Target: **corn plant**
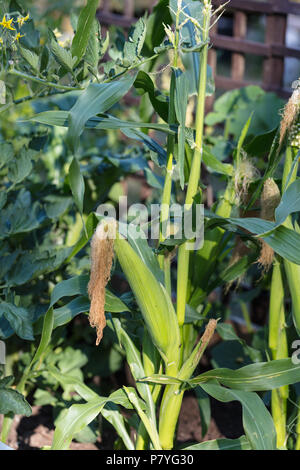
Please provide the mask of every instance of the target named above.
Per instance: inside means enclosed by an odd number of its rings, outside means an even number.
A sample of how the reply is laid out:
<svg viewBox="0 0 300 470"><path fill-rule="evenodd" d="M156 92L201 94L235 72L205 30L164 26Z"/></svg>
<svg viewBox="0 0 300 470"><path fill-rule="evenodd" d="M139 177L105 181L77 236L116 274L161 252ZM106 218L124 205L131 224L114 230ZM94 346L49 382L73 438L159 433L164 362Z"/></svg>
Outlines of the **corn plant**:
<svg viewBox="0 0 300 470"><path fill-rule="evenodd" d="M185 390L193 389L208 400L208 395L222 402L239 401L242 407L244 434L235 440L215 440L189 446L184 449L274 449L287 447L288 405L293 385L300 381L300 365L291 359L290 342L299 333L299 228L294 215L299 209L297 167L299 146L295 129L298 124L299 102L297 93L286 109L280 128L269 133L268 139L260 135L251 137L251 127L255 121L255 112L247 117L236 139L231 140L230 163L224 163L215 156L211 137L205 135L205 98L214 92L214 86L207 60L210 30L225 8L213 9L211 0L160 0L147 20L141 17L119 48L109 46L109 37L101 37L101 28L94 17L98 1L89 0L79 16L71 44L61 46L51 31L46 45L33 51L25 38L18 38L19 44L7 45L3 59L2 79L10 90L10 80L25 80L33 86L32 93L18 100L11 94L5 108L43 98L69 99L70 106L57 110L49 109L30 117L29 122L65 128L65 145L69 160L68 183L84 228L77 242L62 256L61 263L70 263L91 240L90 277L80 274L55 285L45 314L37 319L33 330L41 339L14 390L24 408L4 406L1 410L5 417L2 429L2 441L7 439L13 413L24 412L26 387L45 374L66 390L74 390L84 403L73 404L57 420L52 449L68 449L73 438L100 414L112 424L120 438L122 447L130 450L171 449L176 445L176 428ZM81 135L99 130L108 132L119 131L129 139L143 145L144 158L152 160L163 176L162 183L155 182L161 208L159 216L159 236L155 244L135 235L134 225L101 216L97 210L85 211L84 167L81 163ZM109 330L125 355L136 387L124 386L107 396L101 396L79 378L63 373L56 364L47 361L56 328L67 323L76 315L88 311L91 326L96 328L97 346ZM216 288L237 281L257 261L262 267L262 276L272 269L269 335L269 355L242 342L215 311L208 296ZM181 201L192 215L200 201L204 202L204 186L201 176L203 165L225 181L225 189L212 208L205 212L204 246L189 250L194 239L168 237L167 230L172 200ZM216 368L200 374L199 364L216 330L223 339L241 341L251 357L252 364L236 369ZM131 90L139 93L152 109L140 112L142 120L124 120L107 112ZM134 297L131 304L114 295L107 286L114 271L122 273ZM158 90L151 77L161 65L169 69L170 88ZM83 303L63 312L55 308L55 303L71 295ZM286 323L285 278L291 295L293 326ZM262 178L251 157L268 153L268 161ZM186 127L188 107L193 95L196 100L193 125ZM281 192L273 179L285 153ZM28 17L20 12L4 13L5 23ZM271 414L259 394L272 389ZM129 422L120 411L122 407L134 411L136 417ZM256 202L260 201L260 217L247 217ZM150 130L164 134L165 145L156 140ZM4 378L0 384L0 395L12 383ZM296 406L291 414L299 429L299 413ZM299 448L299 437L291 440L290 447ZM226 260L227 268L220 273L218 264ZM237 246L235 257L228 263L228 256ZM135 428L134 440L130 437L129 424ZM7 307L3 301L1 308L8 318ZM230 138L225 126L224 140ZM139 326L138 332L133 327L135 320ZM106 52L112 60L103 59Z"/></svg>

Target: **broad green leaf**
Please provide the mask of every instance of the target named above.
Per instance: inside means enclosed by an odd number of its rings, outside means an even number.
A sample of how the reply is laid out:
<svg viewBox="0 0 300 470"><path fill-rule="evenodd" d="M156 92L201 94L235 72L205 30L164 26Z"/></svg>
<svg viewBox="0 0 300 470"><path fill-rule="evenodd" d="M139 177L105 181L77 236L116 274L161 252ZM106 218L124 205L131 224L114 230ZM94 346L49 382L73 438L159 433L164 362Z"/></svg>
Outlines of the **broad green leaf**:
<svg viewBox="0 0 300 470"><path fill-rule="evenodd" d="M1 168L9 162L11 161L14 155L14 150L13 145L9 142L0 142L0 152L1 156L0 167Z"/></svg>
<svg viewBox="0 0 300 470"><path fill-rule="evenodd" d="M21 415L30 416L32 413L31 407L25 399L23 395L17 391L13 389L0 386L0 414L5 414L12 413Z"/></svg>
<svg viewBox="0 0 300 470"><path fill-rule="evenodd" d="M9 180L15 184L20 182L26 178L30 174L32 170L32 164L31 159L34 153L30 148L29 150L22 148L20 152L14 159L10 161L8 169L8 175Z"/></svg>
<svg viewBox="0 0 300 470"><path fill-rule="evenodd" d="M14 201L1 210L0 227L0 240L17 233L22 233L29 232L39 227L45 218L41 212L41 205L37 202L32 202L31 194L22 187Z"/></svg>
<svg viewBox="0 0 300 470"><path fill-rule="evenodd" d="M240 438L234 439L219 439L211 440L196 444L185 447L181 450L187 451L188 450L247 450L252 450L251 446L246 436L241 436Z"/></svg>
<svg viewBox="0 0 300 470"><path fill-rule="evenodd" d="M76 58L75 65L79 63L86 51L90 35L92 30L93 30L92 26L94 21L97 8L98 8L99 2L98 0L87 0L86 6L82 10L79 16L77 25L77 29L73 39L71 49L72 55Z"/></svg>
<svg viewBox="0 0 300 470"><path fill-rule="evenodd" d="M55 271L66 259L72 249L68 248L64 248L48 247L50 248L43 247L34 249L33 251L23 252L16 263L14 264L12 268L6 276L7 284L11 286L24 284L30 280L36 278L42 274Z"/></svg>
<svg viewBox="0 0 300 470"><path fill-rule="evenodd" d="M276 432L272 418L263 402L256 393L226 389L214 384L207 384L202 387L209 395L222 402L238 401L241 403L243 411L243 425L247 439L250 443L252 448L256 450L276 450Z"/></svg>
<svg viewBox="0 0 300 470"><path fill-rule="evenodd" d="M31 315L29 313L25 308L19 307L11 303L0 301L0 316L4 316L9 323L12 328L19 337L26 340L34 340L33 332Z"/></svg>

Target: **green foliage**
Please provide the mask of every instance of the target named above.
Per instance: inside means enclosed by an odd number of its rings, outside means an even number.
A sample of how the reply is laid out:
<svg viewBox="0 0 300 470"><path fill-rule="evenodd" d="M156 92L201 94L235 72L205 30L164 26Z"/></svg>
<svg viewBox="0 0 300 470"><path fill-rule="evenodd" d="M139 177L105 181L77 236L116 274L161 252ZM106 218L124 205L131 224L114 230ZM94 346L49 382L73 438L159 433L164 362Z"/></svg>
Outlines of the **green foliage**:
<svg viewBox="0 0 300 470"><path fill-rule="evenodd" d="M13 414L31 414L30 404L52 406L55 429L52 450L68 449L73 439L83 442L96 442L100 434L99 415L112 426L120 439L115 445L129 450L166 449L179 446L174 435L185 389L195 389L204 436L211 422L210 396L224 403L238 401L242 406L243 435L236 439L219 439L190 445L183 450L272 449L299 445L287 425L295 421L298 411L291 405L299 401L299 365L287 357L287 351L275 360L268 360L283 336L289 349L299 333L299 268L300 262L298 150L287 146L288 139L280 139L279 120L284 101L254 85L225 93L215 100L213 111L204 118L205 97L214 93L213 73L207 63L211 2L160 0L149 15L140 16L127 35L113 27L103 38L100 24L95 18L98 1L88 0L78 17L72 12L70 33L66 38L51 30L49 12L58 5L48 5L46 20L39 19L36 26L33 17L12 1L2 12L23 36L18 38L8 29L1 48L0 217L0 338L7 341L10 375L0 380L0 413L5 415L1 439L6 441ZM186 239L150 240L135 237L137 229L134 221L119 221L111 279L105 289L106 327L101 345L97 349L87 316L90 306L88 287L91 266L90 241L99 223L104 223L96 208L107 201L117 208L118 196L127 194L131 202L145 202L148 217L143 227L152 230L151 204L166 202L187 203L193 215L196 203L205 203L204 246L186 255ZM281 290L283 318L272 319L260 329L253 325L250 312L259 296L268 295L271 276L257 264L263 240L274 253L289 290ZM263 182L272 177L282 188L281 200L271 217L260 217ZM270 414L266 393L279 390L285 407L280 430L272 393ZM198 365L216 328L219 342L210 349L210 369L203 373ZM126 359L135 385L124 384L122 370ZM234 328L236 316L249 333L245 341ZM194 113L191 109L191 95L198 95ZM67 4L62 1L61 9L69 13ZM280 432L284 435L284 444L279 443ZM272 341L265 340L272 330Z"/></svg>

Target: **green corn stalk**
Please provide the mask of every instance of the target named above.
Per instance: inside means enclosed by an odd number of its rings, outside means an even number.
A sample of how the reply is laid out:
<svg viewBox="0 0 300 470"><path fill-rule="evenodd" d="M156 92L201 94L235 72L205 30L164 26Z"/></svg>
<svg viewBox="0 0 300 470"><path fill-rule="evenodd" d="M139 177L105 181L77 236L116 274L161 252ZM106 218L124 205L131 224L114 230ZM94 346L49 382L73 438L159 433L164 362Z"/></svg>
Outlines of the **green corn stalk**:
<svg viewBox="0 0 300 470"><path fill-rule="evenodd" d="M284 294L284 289L280 262L276 260L273 267L270 296L269 319L269 346L274 360L281 359L288 357L288 347L285 323ZM277 448L283 448L286 446L286 441L287 437L286 433L287 415L287 401L289 394L288 386L285 386L272 391L271 400L271 406L272 414L277 435Z"/></svg>
<svg viewBox="0 0 300 470"><path fill-rule="evenodd" d="M203 47L201 54L200 65L199 82L198 97L196 113L196 126L195 149L192 161L185 203L188 207L192 205L194 197L197 193L200 176L202 156L205 105L206 93L207 71L207 66L208 44ZM179 246L178 255L177 295L177 313L178 323L181 328L184 323L188 288L189 258L190 253L186 248L186 244ZM202 38L203 42L208 41L211 14L212 8L209 0L204 4L203 17Z"/></svg>
<svg viewBox="0 0 300 470"><path fill-rule="evenodd" d="M160 219L160 242L164 241L165 238L163 232L164 225L165 225L169 218L169 208L171 196L173 169L173 163L175 143L175 136L169 134L167 138L167 161L165 178L162 199L162 207ZM174 96L175 92L175 76L174 71L172 71L170 87L170 95L168 111L168 122L171 126L176 121L175 104ZM178 60L179 32L179 21L180 11L178 7L176 14L174 38L174 45L173 67L177 68Z"/></svg>
<svg viewBox="0 0 300 470"><path fill-rule="evenodd" d="M163 397L160 410L159 429L159 437L162 448L167 450L172 449L175 432L184 392L180 390L180 384L170 385L166 387ZM177 377L182 380L187 380L192 376L214 332L217 322L214 320L210 320L204 334L199 342L190 356L182 366Z"/></svg>
<svg viewBox="0 0 300 470"><path fill-rule="evenodd" d="M300 332L300 291L299 287L300 285L300 265L297 265L287 260L284 260L284 266L289 288L292 300L293 317L296 329ZM283 182L283 190L286 185L287 176L290 172L293 160L296 156L296 149L288 147L286 154L284 169ZM290 177L289 184L295 181L297 173L298 165L296 165L291 178ZM289 228L294 229L292 224L291 217L288 218L284 225L285 225Z"/></svg>

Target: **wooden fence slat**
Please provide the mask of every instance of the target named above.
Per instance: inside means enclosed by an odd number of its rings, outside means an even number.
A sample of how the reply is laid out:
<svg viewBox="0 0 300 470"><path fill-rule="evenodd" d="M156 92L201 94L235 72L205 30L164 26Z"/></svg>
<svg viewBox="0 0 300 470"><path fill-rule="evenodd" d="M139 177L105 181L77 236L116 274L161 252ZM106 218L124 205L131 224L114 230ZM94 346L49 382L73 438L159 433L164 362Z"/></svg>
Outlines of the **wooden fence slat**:
<svg viewBox="0 0 300 470"><path fill-rule="evenodd" d="M268 91L274 91L285 98L290 92L283 89L284 57L292 57L300 59L300 49L285 46L285 38L287 19L287 14L300 14L300 3L293 2L288 0L231 0L225 9L234 15L233 37L218 34L217 24L212 28L210 34L212 46L209 50L208 61L213 70L217 87L227 90L252 84L244 80L245 62L244 54L251 54L264 57L262 88ZM117 14L110 11L110 0L101 0L101 7L97 12L97 16L101 24L105 26L114 25L127 29L138 20L134 16L135 0L125 0L124 14ZM246 39L247 19L248 13L266 14L266 35L264 44ZM217 57L216 48L232 51L231 78L217 76ZM211 0L215 8L222 5L225 0ZM210 108L213 103L213 96L207 100ZM151 0L152 7L155 0Z"/></svg>
<svg viewBox="0 0 300 470"><path fill-rule="evenodd" d="M273 56L278 57L294 57L300 59L300 49L298 49L287 47L283 44L270 44L258 43L250 40L238 39L233 37L217 34L218 35L212 34L210 36L213 47L228 50L235 52L246 53L262 56L269 57Z"/></svg>
<svg viewBox="0 0 300 470"><path fill-rule="evenodd" d="M272 14L276 13L283 14L291 14L300 15L300 4L298 3L286 0L282 0L278 1L274 0L263 1L251 0L230 0L230 3L226 7L227 10L231 9L235 10L235 9L251 13L255 13ZM224 4L224 0L212 0L213 5L217 7Z"/></svg>
<svg viewBox="0 0 300 470"><path fill-rule="evenodd" d="M238 11L234 13L234 17L233 34L235 40L239 42L240 40L245 38L247 33L247 16L244 12ZM245 58L243 53L239 52L232 53L231 75L234 80L239 80L243 79L245 70Z"/></svg>
<svg viewBox="0 0 300 470"><path fill-rule="evenodd" d="M269 58L265 59L263 69L263 82L265 86L274 86L279 88L283 86L284 64L284 58L282 57L280 58L272 56ZM287 19L286 15L268 15L266 23L266 35L265 40L266 44L274 44L285 45L285 40Z"/></svg>

